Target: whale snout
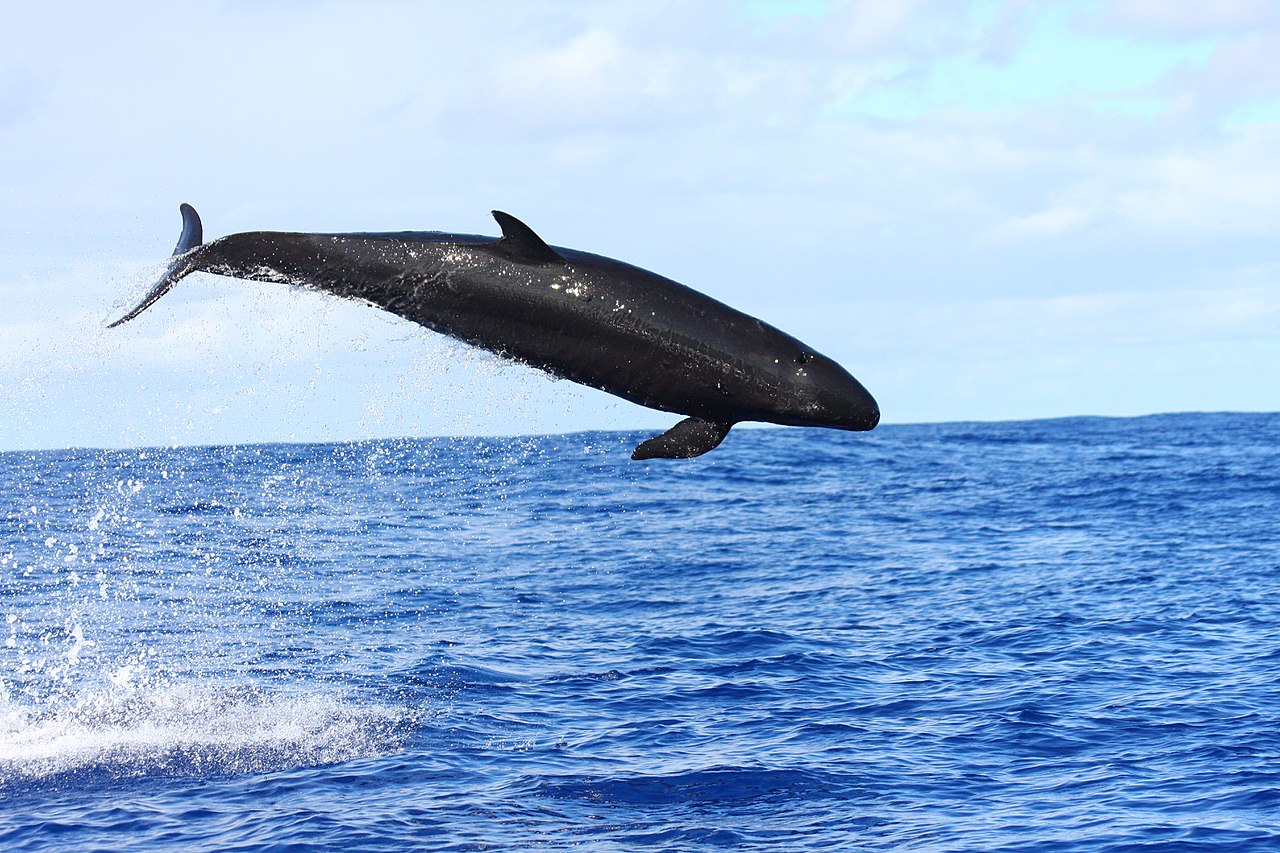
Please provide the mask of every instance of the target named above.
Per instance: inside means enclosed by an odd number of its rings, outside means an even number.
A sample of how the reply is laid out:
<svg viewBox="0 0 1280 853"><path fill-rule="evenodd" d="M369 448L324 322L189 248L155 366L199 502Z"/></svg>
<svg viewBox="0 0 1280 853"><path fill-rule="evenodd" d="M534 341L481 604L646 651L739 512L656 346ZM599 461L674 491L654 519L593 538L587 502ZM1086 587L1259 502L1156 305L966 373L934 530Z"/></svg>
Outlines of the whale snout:
<svg viewBox="0 0 1280 853"><path fill-rule="evenodd" d="M877 401L861 383L834 361L823 358L821 365L814 365L815 393L817 401L818 425L854 431L867 431L876 427L880 419L880 411Z"/></svg>
<svg viewBox="0 0 1280 853"><path fill-rule="evenodd" d="M880 412L877 402L867 393L866 401L859 405L848 422L849 426L844 428L859 431L868 431L874 429L880 421Z"/></svg>
<svg viewBox="0 0 1280 853"><path fill-rule="evenodd" d="M837 400L829 404L828 411L833 417L832 426L853 431L867 431L876 427L880 419L879 405L869 392L854 380L858 390L852 393L846 392Z"/></svg>

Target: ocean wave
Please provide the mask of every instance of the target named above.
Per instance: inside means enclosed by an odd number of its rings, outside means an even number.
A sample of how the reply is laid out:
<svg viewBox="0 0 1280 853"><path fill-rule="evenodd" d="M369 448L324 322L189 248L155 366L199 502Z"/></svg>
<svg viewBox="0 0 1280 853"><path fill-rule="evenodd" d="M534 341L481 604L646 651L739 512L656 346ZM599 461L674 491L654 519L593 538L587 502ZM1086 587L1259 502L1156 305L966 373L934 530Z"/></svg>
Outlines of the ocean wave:
<svg viewBox="0 0 1280 853"><path fill-rule="evenodd" d="M809 770L778 769L744 766L715 766L703 769L687 770L665 774L606 776L578 775L549 776L526 780L537 796L601 803L622 803L634 805L660 805L678 803L726 804L747 801L758 804L774 801L808 801L834 796L849 796L852 780L831 778L833 774Z"/></svg>

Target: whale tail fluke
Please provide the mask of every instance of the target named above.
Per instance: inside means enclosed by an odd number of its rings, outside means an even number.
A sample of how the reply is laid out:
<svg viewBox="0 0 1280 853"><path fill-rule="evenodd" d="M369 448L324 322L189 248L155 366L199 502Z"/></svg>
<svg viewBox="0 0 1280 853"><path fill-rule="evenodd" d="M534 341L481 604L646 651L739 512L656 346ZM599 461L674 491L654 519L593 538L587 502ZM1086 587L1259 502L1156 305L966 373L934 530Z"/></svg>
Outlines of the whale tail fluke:
<svg viewBox="0 0 1280 853"><path fill-rule="evenodd" d="M115 328L136 317L164 295L181 279L196 269L196 263L188 254L202 245L202 225L199 215L191 205L184 203L179 207L183 218L183 228L169 265L159 282L151 289L138 305L121 318L109 324L107 328Z"/></svg>

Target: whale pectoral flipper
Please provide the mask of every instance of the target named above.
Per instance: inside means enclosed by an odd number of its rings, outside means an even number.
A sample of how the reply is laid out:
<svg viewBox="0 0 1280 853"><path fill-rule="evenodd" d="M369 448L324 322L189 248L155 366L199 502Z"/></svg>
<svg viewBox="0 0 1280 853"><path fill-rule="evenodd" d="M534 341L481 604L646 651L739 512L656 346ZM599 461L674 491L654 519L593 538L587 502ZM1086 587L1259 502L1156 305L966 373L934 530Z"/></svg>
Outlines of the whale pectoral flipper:
<svg viewBox="0 0 1280 853"><path fill-rule="evenodd" d="M665 432L638 445L632 455L633 461L654 458L690 458L702 455L718 446L733 426L733 422L713 422L690 416Z"/></svg>
<svg viewBox="0 0 1280 853"><path fill-rule="evenodd" d="M115 328L137 316L168 292L178 281L196 269L196 262L186 255L202 245L202 225L199 215L191 205L184 203L179 207L183 218L183 228L169 265L161 279L141 301L138 305L121 318L109 324L107 328Z"/></svg>

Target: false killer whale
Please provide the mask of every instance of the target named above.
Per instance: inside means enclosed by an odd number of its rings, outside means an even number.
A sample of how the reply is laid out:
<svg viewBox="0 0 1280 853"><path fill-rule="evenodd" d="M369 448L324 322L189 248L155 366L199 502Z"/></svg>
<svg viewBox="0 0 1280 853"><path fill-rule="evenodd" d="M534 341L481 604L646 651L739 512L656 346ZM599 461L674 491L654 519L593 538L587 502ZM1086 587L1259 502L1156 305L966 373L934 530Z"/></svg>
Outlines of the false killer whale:
<svg viewBox="0 0 1280 853"><path fill-rule="evenodd" d="M869 392L838 364L776 328L676 282L631 265L594 254L548 245L529 227L509 214L493 210L502 238L435 232L319 234L275 232L237 232L204 245L201 220L192 206L182 204L183 231L165 274L135 308L108 326L112 329L138 316L188 274L199 271L257 281L285 282L365 302L467 343L650 408L688 416L666 432L637 445L632 459L695 457L716 448L736 422L752 421L870 431L879 421L878 405Z"/></svg>

